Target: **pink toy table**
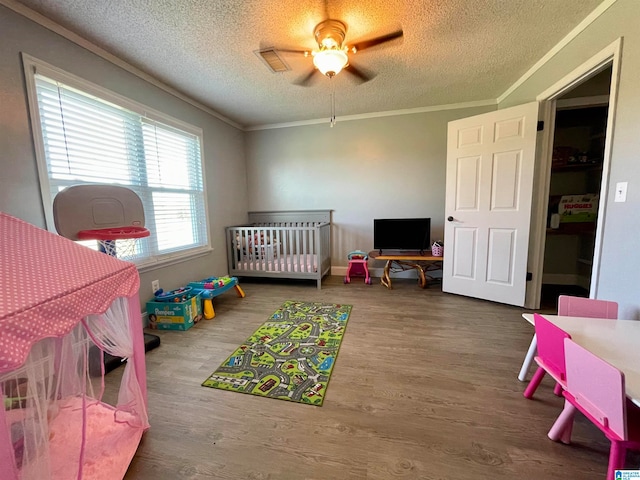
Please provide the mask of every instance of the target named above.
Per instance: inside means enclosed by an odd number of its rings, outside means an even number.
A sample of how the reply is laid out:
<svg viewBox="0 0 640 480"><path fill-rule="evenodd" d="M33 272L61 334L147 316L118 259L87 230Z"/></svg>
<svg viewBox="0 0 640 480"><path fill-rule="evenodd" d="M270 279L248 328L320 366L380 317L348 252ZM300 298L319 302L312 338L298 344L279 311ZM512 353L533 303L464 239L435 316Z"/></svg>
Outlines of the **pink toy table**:
<svg viewBox="0 0 640 480"><path fill-rule="evenodd" d="M560 295L558 298L558 315L563 316L585 316L595 318L617 319L618 309L618 305L616 302L601 300ZM525 381L527 373L535 355L537 347L537 336L534 334L518 375L518 380Z"/></svg>
<svg viewBox="0 0 640 480"><path fill-rule="evenodd" d="M550 315L543 315L546 319L571 335L573 341L622 371L625 376L627 397L636 404L640 406L640 347L640 321L630 320L615 320L599 318L573 317ZM534 324L533 314L523 314L523 318L530 323Z"/></svg>

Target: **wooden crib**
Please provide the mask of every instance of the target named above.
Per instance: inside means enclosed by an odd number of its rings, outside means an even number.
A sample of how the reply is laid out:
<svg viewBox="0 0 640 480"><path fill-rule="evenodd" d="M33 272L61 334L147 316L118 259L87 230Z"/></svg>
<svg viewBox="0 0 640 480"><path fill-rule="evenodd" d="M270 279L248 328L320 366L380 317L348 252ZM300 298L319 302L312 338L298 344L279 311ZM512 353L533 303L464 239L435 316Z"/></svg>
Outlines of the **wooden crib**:
<svg viewBox="0 0 640 480"><path fill-rule="evenodd" d="M331 210L307 210L303 211L275 211L249 212L249 225L226 227L229 275L239 277L260 277L306 279L316 280L318 289L321 288L322 279L331 270Z"/></svg>

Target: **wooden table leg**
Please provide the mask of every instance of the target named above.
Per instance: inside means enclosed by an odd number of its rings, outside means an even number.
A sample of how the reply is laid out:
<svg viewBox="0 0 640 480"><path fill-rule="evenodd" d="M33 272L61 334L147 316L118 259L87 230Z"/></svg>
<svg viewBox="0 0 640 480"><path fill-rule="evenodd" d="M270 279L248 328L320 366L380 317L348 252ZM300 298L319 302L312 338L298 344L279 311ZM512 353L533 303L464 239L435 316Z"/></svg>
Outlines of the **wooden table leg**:
<svg viewBox="0 0 640 480"><path fill-rule="evenodd" d="M392 263L393 262L392 260L388 260L384 268L382 277L381 278L381 284L390 289L392 288L391 285L391 280L389 275L389 271Z"/></svg>
<svg viewBox="0 0 640 480"><path fill-rule="evenodd" d="M418 278L420 288L426 288L427 283L424 271L422 267L418 264L414 265L418 273L419 279Z"/></svg>

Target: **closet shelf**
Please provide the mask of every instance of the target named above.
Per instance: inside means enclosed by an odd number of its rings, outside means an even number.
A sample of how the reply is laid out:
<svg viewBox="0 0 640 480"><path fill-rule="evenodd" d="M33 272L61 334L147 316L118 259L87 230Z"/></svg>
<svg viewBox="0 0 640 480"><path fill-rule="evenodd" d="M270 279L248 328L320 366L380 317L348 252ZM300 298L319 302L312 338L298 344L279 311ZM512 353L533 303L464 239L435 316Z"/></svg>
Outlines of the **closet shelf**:
<svg viewBox="0 0 640 480"><path fill-rule="evenodd" d="M547 228L547 235L571 235L590 234L594 234L596 226L595 222L584 222L582 223L561 223L558 229Z"/></svg>
<svg viewBox="0 0 640 480"><path fill-rule="evenodd" d="M579 171L602 170L602 162L598 163L578 163L574 164L560 165L552 166L551 171L554 172L574 172Z"/></svg>

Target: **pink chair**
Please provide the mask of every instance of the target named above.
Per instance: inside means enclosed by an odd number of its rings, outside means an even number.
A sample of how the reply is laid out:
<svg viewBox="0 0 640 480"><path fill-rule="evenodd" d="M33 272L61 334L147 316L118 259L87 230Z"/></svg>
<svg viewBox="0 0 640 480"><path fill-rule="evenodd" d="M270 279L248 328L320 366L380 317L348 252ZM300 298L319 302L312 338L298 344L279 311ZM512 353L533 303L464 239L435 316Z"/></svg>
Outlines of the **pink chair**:
<svg viewBox="0 0 640 480"><path fill-rule="evenodd" d="M607 480L614 480L614 471L624 468L626 449L640 450L640 410L626 399L624 376L622 372L569 339L565 341L565 354L567 381L566 389L563 393L566 399L564 409L547 435L553 440L569 444L575 412L580 411L595 425L600 429L611 442ZM629 421L632 415L634 421Z"/></svg>
<svg viewBox="0 0 640 480"><path fill-rule="evenodd" d="M562 295L558 297L558 315L562 316L583 317L596 318L617 319L618 313L618 304L615 302Z"/></svg>
<svg viewBox="0 0 640 480"><path fill-rule="evenodd" d="M558 297L558 315L562 316L583 317L598 318L617 319L618 304L615 302L562 295ZM537 346L537 337L534 335L520 370L518 377L519 381L524 381L535 354ZM560 392L556 387L556 392L559 396Z"/></svg>
<svg viewBox="0 0 640 480"><path fill-rule="evenodd" d="M539 366L524 392L525 398L531 398L546 373L552 376L561 387L559 388L564 388L566 382L564 352L564 342L565 338L571 338L569 334L546 319L542 315L534 314L535 328L538 354L534 359Z"/></svg>

